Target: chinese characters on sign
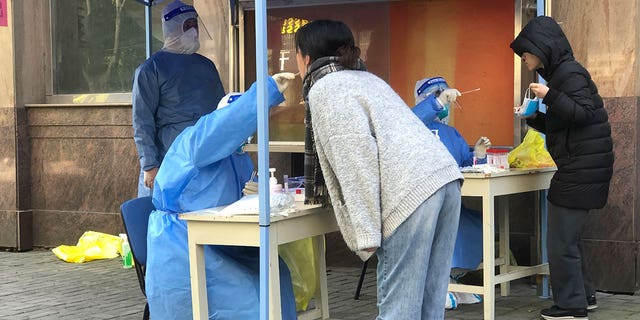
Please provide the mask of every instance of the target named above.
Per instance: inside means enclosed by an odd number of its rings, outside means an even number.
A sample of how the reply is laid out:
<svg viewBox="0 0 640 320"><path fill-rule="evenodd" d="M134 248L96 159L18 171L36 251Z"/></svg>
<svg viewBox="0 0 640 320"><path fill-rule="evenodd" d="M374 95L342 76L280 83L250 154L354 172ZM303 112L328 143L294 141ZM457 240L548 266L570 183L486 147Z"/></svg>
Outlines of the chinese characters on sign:
<svg viewBox="0 0 640 320"><path fill-rule="evenodd" d="M309 23L309 20L297 18L285 18L282 23L280 33L282 36L282 49L280 50L279 65L279 69L281 72L296 66L295 64L291 64L290 61L295 63L295 59L291 60L289 56L294 50L293 38L298 29L308 23Z"/></svg>
<svg viewBox="0 0 640 320"><path fill-rule="evenodd" d="M7 0L0 0L0 26L8 26L8 19L7 14L8 16L7 7Z"/></svg>
<svg viewBox="0 0 640 320"><path fill-rule="evenodd" d="M284 19L283 24L281 30L281 34L295 34L298 29L308 23L309 21L305 19L293 18L286 18L288 19Z"/></svg>

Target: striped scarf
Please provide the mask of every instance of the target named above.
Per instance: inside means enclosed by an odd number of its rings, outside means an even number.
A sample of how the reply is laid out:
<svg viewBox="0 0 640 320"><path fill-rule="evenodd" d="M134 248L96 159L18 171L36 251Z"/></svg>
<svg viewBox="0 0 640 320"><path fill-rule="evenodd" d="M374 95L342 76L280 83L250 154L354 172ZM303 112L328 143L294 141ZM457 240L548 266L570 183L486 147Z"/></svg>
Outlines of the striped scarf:
<svg viewBox="0 0 640 320"><path fill-rule="evenodd" d="M305 103L306 112L305 117L305 153L304 157L305 199L305 204L320 204L324 206L331 204L319 162L315 144L308 94L315 82L328 74L348 69L338 63L338 57L332 56L317 59L310 65L303 80L303 96ZM366 71L366 67L362 61L358 60L355 67L351 70L359 70Z"/></svg>

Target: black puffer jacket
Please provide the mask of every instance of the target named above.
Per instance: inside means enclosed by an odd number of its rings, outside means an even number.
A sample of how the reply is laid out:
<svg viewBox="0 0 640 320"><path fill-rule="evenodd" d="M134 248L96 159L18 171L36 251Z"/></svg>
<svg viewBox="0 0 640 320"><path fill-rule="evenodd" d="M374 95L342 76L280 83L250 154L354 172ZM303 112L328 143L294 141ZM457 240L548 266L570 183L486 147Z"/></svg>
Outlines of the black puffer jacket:
<svg viewBox="0 0 640 320"><path fill-rule="evenodd" d="M552 178L548 199L553 204L568 208L587 209L602 208L607 202L610 181L612 176L614 158L610 126L607 113L603 106L603 102L589 73L575 60L568 40L558 24L550 17L537 17L527 24L511 44L513 51L521 57L525 51L535 55L542 61L544 68L536 70L548 83L549 90L543 101L548 107L546 114L538 112L534 120L527 120L528 125L546 134L547 147L557 166L558 170Z"/></svg>

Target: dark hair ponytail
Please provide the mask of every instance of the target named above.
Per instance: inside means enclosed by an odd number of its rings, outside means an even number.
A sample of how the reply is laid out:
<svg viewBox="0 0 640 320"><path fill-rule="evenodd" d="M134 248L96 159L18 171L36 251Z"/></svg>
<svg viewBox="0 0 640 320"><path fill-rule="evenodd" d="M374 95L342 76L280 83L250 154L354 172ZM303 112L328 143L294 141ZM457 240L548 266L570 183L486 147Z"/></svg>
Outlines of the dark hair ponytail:
<svg viewBox="0 0 640 320"><path fill-rule="evenodd" d="M337 49L337 55L339 59L339 64L346 68L352 69L355 67L358 60L360 56L361 51L359 47L352 45L344 45Z"/></svg>
<svg viewBox="0 0 640 320"><path fill-rule="evenodd" d="M355 44L354 38L352 33L348 26L342 22L331 20L316 20L305 25L296 32L295 39L296 48L302 55L309 55L312 62L320 58L330 56L338 56L340 65L352 70L355 67L360 55L361 51Z"/></svg>

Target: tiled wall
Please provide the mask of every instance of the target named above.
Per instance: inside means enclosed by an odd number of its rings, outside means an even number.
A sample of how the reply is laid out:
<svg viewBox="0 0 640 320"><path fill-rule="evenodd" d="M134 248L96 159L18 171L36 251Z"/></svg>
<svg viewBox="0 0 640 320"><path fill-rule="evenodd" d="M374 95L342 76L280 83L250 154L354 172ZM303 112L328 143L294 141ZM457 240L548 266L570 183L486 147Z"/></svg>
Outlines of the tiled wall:
<svg viewBox="0 0 640 320"><path fill-rule="evenodd" d="M615 154L614 173L611 183L608 202L604 208L599 210L592 210L588 219L584 235L584 242L587 258L591 266L594 283L598 289L610 291L633 292L637 289L638 275L636 268L638 239L640 235L639 222L638 198L640 194L637 161L640 118L637 111L640 106L640 97L627 97L625 98L605 98L605 106L609 113Z"/></svg>
<svg viewBox="0 0 640 320"><path fill-rule="evenodd" d="M637 22L640 15L640 1L636 0L606 1L596 0L552 0L551 15L560 23L572 46L575 58L585 66L591 73L603 97L631 97L640 95L640 85L638 81L640 76L638 60L640 56L638 49L640 41L639 32L640 26Z"/></svg>
<svg viewBox="0 0 640 320"><path fill-rule="evenodd" d="M77 106L69 107L35 106L27 108L28 112L31 158L31 207L33 211L34 246L55 246L61 244L74 244L83 232L90 230L116 234L123 231L119 214L119 207L122 202L136 196L138 170L137 154L132 136L131 117L131 106Z"/></svg>
<svg viewBox="0 0 640 320"><path fill-rule="evenodd" d="M638 82L640 75L638 62L640 55L640 25L629 22L638 20L640 13L639 0L610 1L587 0L553 0L551 14L561 25L571 43L576 59L588 69L605 101L605 106L609 114L614 142L615 162L608 203L604 209L592 211L585 229L584 242L587 258L590 263L596 287L601 290L632 292L636 291L640 273L637 266L638 239L640 239L639 184L639 176L637 168L637 157L640 135L638 131L639 126L640 86Z"/></svg>
<svg viewBox="0 0 640 320"><path fill-rule="evenodd" d="M13 61L14 57L13 50L13 29L7 26L0 26L0 41L3 45L0 48L0 59L3 63L1 67L0 78L0 246L8 246L15 247L17 244L16 232L17 228L17 174L16 151L16 121L14 67L11 63L8 64L3 62ZM8 18L8 24L13 24L12 13L13 9L11 1L9 1L7 10L5 13ZM3 232L5 230L11 232Z"/></svg>

